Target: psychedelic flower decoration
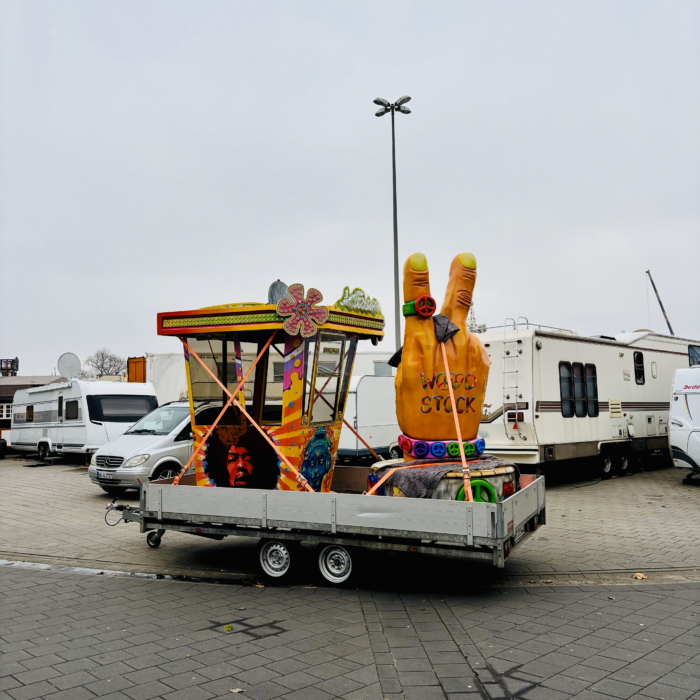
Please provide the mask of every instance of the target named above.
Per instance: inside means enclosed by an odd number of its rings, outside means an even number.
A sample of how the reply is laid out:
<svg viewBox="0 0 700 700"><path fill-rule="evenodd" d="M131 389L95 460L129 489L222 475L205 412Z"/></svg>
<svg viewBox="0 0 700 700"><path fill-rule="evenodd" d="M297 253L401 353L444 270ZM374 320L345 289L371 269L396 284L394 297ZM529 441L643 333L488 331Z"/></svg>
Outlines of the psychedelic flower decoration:
<svg viewBox="0 0 700 700"><path fill-rule="evenodd" d="M288 287L288 293L294 299L294 303L286 298L282 298L277 305L276 311L279 316L291 316L283 324L284 330L292 336L300 333L302 337L309 337L315 335L316 329L314 324L319 325L326 323L329 313L327 308L314 306L323 300L322 293L313 288L309 289L306 299L304 297L304 286L300 284L294 284Z"/></svg>

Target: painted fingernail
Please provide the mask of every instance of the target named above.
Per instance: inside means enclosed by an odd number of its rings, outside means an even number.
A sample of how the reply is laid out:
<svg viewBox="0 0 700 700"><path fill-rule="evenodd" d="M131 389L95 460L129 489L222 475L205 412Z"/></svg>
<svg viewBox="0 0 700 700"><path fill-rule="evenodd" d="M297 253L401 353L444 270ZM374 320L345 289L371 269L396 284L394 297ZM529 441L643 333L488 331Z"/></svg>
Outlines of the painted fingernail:
<svg viewBox="0 0 700 700"><path fill-rule="evenodd" d="M412 270L417 271L426 271L428 268L427 260L426 256L422 253L419 252L414 254L410 257L410 266Z"/></svg>
<svg viewBox="0 0 700 700"><path fill-rule="evenodd" d="M459 260L462 265L466 268L471 269L476 269L477 265L476 264L476 260L475 256L471 253L463 253L459 255Z"/></svg>

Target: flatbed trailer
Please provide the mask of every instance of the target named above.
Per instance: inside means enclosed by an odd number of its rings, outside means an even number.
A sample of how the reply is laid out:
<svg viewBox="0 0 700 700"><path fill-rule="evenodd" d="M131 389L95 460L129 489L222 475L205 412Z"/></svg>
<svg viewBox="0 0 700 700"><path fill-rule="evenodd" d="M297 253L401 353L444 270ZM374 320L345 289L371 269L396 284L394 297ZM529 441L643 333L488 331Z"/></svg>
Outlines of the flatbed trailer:
<svg viewBox="0 0 700 700"><path fill-rule="evenodd" d="M252 489L220 489L152 483L142 485L139 507L119 506L125 521L139 523L141 532L146 533L149 546L158 547L165 531L176 531L216 539L232 536L259 538L266 544L282 543L284 551L275 546L261 547L260 564L265 573L275 577L275 562L265 561L271 556L293 557L292 543L304 541L324 545L319 560L321 572L330 583L342 583L349 575L352 565L352 548L364 548L446 555L491 563L501 569L512 549L546 521L544 478L523 475L520 483L529 482L513 495L497 503L388 497L338 493L311 493ZM337 569L326 561L335 551Z"/></svg>

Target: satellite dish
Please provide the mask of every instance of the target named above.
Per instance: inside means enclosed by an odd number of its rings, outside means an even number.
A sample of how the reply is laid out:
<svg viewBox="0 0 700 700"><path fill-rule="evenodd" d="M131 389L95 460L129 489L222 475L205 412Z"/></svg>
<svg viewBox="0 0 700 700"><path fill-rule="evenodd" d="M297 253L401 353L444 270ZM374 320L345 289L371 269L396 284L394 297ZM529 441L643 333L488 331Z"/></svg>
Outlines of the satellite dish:
<svg viewBox="0 0 700 700"><path fill-rule="evenodd" d="M69 380L71 380L79 374L81 370L81 363L79 359L75 354L69 352L64 354L58 359L57 366L60 375Z"/></svg>

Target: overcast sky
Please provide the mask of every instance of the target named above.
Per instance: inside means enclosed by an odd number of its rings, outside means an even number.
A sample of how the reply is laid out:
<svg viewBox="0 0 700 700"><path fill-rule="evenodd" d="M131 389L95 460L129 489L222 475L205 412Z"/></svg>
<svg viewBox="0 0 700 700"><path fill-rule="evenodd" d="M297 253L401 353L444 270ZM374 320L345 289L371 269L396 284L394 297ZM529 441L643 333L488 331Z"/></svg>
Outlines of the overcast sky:
<svg viewBox="0 0 700 700"><path fill-rule="evenodd" d="M394 350L390 117L374 118L373 98L410 95L412 114L396 116L400 260L419 250L428 256L433 294L441 304L451 257L471 250L479 262L475 306L477 321L495 326L511 315L592 335L647 328L667 332L654 296L648 307L645 270L651 269L676 334L700 339L700 3L674 1L489 2L197 1L1 0L0 5L0 357L20 357L20 374L51 374L59 354L70 350L83 358L103 345L124 356L180 351L178 340L156 336L156 313L231 302L266 301L268 285L277 278L319 288L328 304L339 298L344 285L359 286L382 303L389 331L379 349Z"/></svg>

